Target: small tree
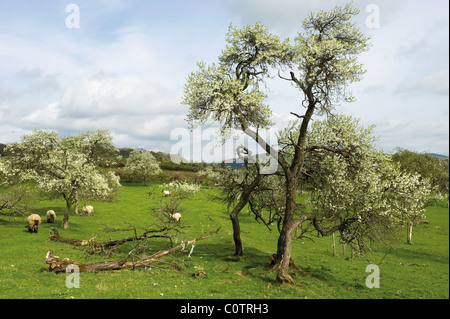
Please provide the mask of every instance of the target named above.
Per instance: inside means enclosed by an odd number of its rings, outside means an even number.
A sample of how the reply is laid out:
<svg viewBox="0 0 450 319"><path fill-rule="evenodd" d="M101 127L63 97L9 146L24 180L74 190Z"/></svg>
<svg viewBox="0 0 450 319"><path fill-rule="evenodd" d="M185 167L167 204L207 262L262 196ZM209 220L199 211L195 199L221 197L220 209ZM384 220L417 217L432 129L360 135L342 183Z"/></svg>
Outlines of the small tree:
<svg viewBox="0 0 450 319"><path fill-rule="evenodd" d="M245 167L238 170L227 168L218 169L218 171L213 171L212 169L208 169L200 173L207 176L221 186L221 192L219 196L214 196L213 199L226 204L228 209L233 231L233 238L235 246L235 256L244 256L244 250L241 235L240 224L238 215L248 203L252 194L256 191L264 176L258 174L257 168L253 165L249 165L248 161L245 162Z"/></svg>
<svg viewBox="0 0 450 319"><path fill-rule="evenodd" d="M449 190L449 159L438 159L429 154L422 154L403 149L397 149L396 153L393 154L393 160L400 163L402 169L413 174L418 173L422 177L428 179L433 187L443 194L448 194Z"/></svg>
<svg viewBox="0 0 450 319"><path fill-rule="evenodd" d="M277 183L279 180L278 176L272 175L265 175L259 174L260 170L260 165L265 165L257 160L253 163L249 163L248 158L241 155L239 150L238 155L245 163L245 167L235 170L227 168L223 168L214 170L209 166L203 171L199 172L199 175L206 176L221 186L221 192L219 196L214 196L213 199L222 202L227 205L231 222L232 222L233 238L235 245L235 255L240 256L244 256L244 250L241 235L239 217L240 212L248 204L250 210L255 216L255 220L261 220L268 228L277 218L281 205L276 200L283 189L281 184ZM238 147L242 150L247 154L249 152L243 147ZM267 217L263 216L268 212Z"/></svg>
<svg viewBox="0 0 450 319"><path fill-rule="evenodd" d="M97 164L102 157L102 153L116 149L112 143L112 137L108 131L101 131L82 133L74 137L60 137L54 132L34 130L32 134L22 137L22 142L7 145L7 150L11 157L11 165L19 175L22 181L34 181L39 189L49 193L57 194L65 199L66 207L62 224L64 229L69 228L69 214L80 193L89 198L102 198L106 197L119 186L119 178L111 172L103 173L98 169Z"/></svg>
<svg viewBox="0 0 450 319"><path fill-rule="evenodd" d="M125 174L135 180L143 181L145 185L147 181L153 176L161 173L162 171L160 168L158 163L155 158L150 152L146 151L133 150L130 154L126 162L124 170Z"/></svg>

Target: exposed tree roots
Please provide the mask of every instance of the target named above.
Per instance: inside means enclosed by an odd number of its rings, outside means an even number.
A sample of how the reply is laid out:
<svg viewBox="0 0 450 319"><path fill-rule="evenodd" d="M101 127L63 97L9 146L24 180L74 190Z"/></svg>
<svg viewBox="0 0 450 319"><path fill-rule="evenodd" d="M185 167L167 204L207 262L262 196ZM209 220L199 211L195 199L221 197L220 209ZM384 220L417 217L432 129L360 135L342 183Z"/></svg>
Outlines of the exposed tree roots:
<svg viewBox="0 0 450 319"><path fill-rule="evenodd" d="M277 257L277 254L273 254L269 259L267 266L268 268L273 269L278 271L276 281L280 283L288 283L293 284L299 286L301 286L301 284L296 283L294 279L290 276L288 272L284 272L280 271L279 267L280 261ZM304 273L304 271L298 266L295 263L292 259L290 259L289 266L289 270L295 273Z"/></svg>

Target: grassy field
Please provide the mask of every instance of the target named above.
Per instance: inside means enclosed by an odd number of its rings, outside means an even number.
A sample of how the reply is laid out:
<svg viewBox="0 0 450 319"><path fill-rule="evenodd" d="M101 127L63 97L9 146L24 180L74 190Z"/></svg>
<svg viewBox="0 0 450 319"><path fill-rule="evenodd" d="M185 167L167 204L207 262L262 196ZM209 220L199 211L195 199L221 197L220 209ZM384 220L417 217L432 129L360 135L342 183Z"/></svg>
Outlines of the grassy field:
<svg viewBox="0 0 450 319"><path fill-rule="evenodd" d="M53 250L55 255L88 263L97 261L120 260L136 243L127 243L119 247L112 256L88 255L80 249L65 243L47 241L50 227L57 226L62 236L69 238L88 239L96 235L99 240L117 239L134 234L121 232L106 233L102 230L106 224L111 228L127 228L130 224L136 226L139 233L152 222L151 209L159 206L160 194L153 199L148 199L149 186L127 183L122 187L119 199L110 203L94 202L95 216L70 216L70 229L64 230L60 227L64 208L64 201L41 199L37 206L32 212L44 216L48 209L54 209L58 215L56 224L47 224L44 220L37 234L29 234L24 227L26 217L13 217L0 223L0 298L49 298L53 299L112 298L171 298L208 299L221 298L317 299L418 298L449 298L449 210L442 202L427 208L427 220L431 223L418 225L414 228L413 245L408 245L403 239L393 248L381 247L368 256L372 264L378 264L380 272L380 288L369 289L365 284L368 273L365 268L369 263L365 258L351 257L349 251L344 257L339 245L336 256L332 256L331 237L294 241L292 259L304 271L293 275L299 286L275 284L275 271L265 267L270 255L276 251L277 232L275 228L270 233L265 226L256 222L249 214L242 212L240 217L243 243L246 255L242 257L234 257L231 226L225 207L208 199L208 195L218 191L213 188L205 188L196 196L183 202L182 225L186 226L184 239L192 239L222 227L219 234L197 243L190 257L189 250L175 254L171 259L183 264L186 273L163 271L157 268L114 271L95 273L80 273L80 288L66 288L66 274L49 273L45 258L47 251ZM154 240L150 246L149 254L167 248L167 241ZM208 275L197 278L191 274L203 272Z"/></svg>

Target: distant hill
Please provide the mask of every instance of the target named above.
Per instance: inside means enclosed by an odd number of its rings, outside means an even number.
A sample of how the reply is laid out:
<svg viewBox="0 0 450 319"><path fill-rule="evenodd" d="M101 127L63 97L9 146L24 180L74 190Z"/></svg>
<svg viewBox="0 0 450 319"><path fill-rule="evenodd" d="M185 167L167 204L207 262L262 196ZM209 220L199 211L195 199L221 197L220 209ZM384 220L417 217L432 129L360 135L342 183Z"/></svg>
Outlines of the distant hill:
<svg viewBox="0 0 450 319"><path fill-rule="evenodd" d="M225 160L222 162L225 166L230 167L233 169L238 169L244 167L245 167L245 163L240 159L233 158L235 159L231 159Z"/></svg>
<svg viewBox="0 0 450 319"><path fill-rule="evenodd" d="M272 156L265 154L257 154L255 155L245 156L249 163L254 163L258 161L260 163L264 163L268 169L268 167L274 167L271 165L273 165L277 166L278 164L275 158L272 158ZM228 167L230 167L233 169L238 169L246 166L243 160L238 158L234 158L232 159L225 160L221 163ZM271 166L267 166L268 163Z"/></svg>
<svg viewBox="0 0 450 319"><path fill-rule="evenodd" d="M160 151L156 152L154 151L150 151L151 154L155 157L157 161L161 162L165 162L172 161L175 163L188 163L190 162L180 155L176 154L170 154L164 153ZM121 156L126 157L124 158L128 157L130 153L133 149L131 148L119 148L119 152ZM141 151L146 151L146 150L142 148L138 148L137 150L143 152Z"/></svg>
<svg viewBox="0 0 450 319"><path fill-rule="evenodd" d="M436 158L439 159L448 159L449 157L449 156L433 153L426 153L426 154Z"/></svg>

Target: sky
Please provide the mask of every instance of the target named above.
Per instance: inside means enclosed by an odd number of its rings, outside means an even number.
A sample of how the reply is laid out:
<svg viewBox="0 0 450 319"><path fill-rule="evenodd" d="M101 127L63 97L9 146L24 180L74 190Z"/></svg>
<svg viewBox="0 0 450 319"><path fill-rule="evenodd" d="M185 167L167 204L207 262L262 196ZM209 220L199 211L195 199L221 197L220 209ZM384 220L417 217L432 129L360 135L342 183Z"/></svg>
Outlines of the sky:
<svg viewBox="0 0 450 319"><path fill-rule="evenodd" d="M90 130L109 129L116 147L141 148L169 153L178 152L186 158L197 161L234 156L222 151L214 153L210 127L186 137L188 106L181 103L187 76L197 69L197 62L214 63L225 47L225 38L230 22L239 27L260 22L269 27L271 32L281 37L293 39L301 30L301 21L312 11L329 10L346 2L334 0L181 0L162 1L142 0L27 0L0 0L0 143L17 142L34 129L52 130L63 136ZM449 4L447 0L355 0L354 4L361 12L354 20L364 34L371 37L371 49L360 56L359 60L367 70L363 80L348 87L356 98L355 102L338 106L337 111L360 119L362 126L375 125L374 135L378 137L377 147L389 153L399 147L417 152L449 154ZM294 119L290 112L300 113L302 94L284 81L276 79L268 82L268 103L272 108L277 129ZM195 144L195 136L203 139L202 144Z"/></svg>

